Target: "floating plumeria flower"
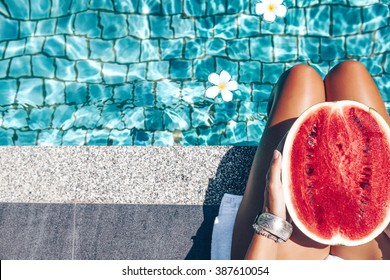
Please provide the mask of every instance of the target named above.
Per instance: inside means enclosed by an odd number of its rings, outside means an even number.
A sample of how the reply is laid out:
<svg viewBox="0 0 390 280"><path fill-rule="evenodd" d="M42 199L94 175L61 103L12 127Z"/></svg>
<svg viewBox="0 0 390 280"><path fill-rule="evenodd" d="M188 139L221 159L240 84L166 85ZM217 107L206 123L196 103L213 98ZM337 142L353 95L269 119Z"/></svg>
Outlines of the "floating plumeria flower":
<svg viewBox="0 0 390 280"><path fill-rule="evenodd" d="M230 81L231 77L231 76L227 71L223 70L219 76L217 73L213 73L208 76L208 79L210 83L214 84L215 85L211 87L206 90L206 96L210 98L215 98L221 91L222 99L227 102L232 100L233 96L232 92L230 92L238 89L238 85L236 81Z"/></svg>
<svg viewBox="0 0 390 280"><path fill-rule="evenodd" d="M284 0L262 0L262 2L257 4L256 5L256 13L260 15L264 14L264 20L268 22L272 22L275 21L277 15L279 17L284 17L286 13L287 9L286 6L282 5L283 1Z"/></svg>

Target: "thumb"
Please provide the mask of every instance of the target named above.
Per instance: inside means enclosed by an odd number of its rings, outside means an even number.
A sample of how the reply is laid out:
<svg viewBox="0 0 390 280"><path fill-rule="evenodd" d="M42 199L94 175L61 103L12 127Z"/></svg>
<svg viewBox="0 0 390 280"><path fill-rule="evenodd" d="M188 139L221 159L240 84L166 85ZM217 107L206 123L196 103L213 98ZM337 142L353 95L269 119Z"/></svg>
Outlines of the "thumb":
<svg viewBox="0 0 390 280"><path fill-rule="evenodd" d="M281 165L282 161L281 158L281 154L278 150L274 150L273 157L270 168L269 173L269 179L271 184L275 184L273 183L280 184L281 182L281 177L280 179L281 173Z"/></svg>

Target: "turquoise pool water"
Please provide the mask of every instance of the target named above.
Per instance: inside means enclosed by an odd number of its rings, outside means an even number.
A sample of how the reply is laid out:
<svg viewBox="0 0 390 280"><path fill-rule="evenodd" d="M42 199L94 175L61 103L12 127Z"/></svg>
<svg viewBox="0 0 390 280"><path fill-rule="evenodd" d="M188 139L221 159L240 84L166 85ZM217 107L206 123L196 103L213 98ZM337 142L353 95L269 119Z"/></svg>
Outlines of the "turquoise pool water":
<svg viewBox="0 0 390 280"><path fill-rule="evenodd" d="M1 0L0 5L0 145L252 145L258 144L266 119L265 112L270 91L283 71L298 63L306 63L313 66L323 75L335 64L347 59L355 59L364 63L374 78L390 112L390 34L389 1L357 0L315 1L295 0L283 1L288 8L286 18L278 18L272 23L268 23L255 13L255 5L258 1L236 0L52 0ZM227 70L238 85L231 102L224 102L219 96L215 100L205 97L205 90L211 86L206 77L213 72L219 73L223 70Z"/></svg>

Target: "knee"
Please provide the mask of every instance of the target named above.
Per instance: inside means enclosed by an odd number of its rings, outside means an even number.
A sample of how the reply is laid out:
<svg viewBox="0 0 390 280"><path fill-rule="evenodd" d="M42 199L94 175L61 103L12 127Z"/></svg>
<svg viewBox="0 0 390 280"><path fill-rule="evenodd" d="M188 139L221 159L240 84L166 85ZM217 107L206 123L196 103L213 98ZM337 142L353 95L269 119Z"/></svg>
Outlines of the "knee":
<svg viewBox="0 0 390 280"><path fill-rule="evenodd" d="M349 72L347 73L354 72L367 72L367 70L365 66L360 62L353 60L349 60L342 62L335 66L334 70L335 70L338 72Z"/></svg>
<svg viewBox="0 0 390 280"><path fill-rule="evenodd" d="M298 64L289 69L289 77L290 75L292 76L305 79L318 79L322 80L322 79L318 72L312 67L308 65L304 64Z"/></svg>

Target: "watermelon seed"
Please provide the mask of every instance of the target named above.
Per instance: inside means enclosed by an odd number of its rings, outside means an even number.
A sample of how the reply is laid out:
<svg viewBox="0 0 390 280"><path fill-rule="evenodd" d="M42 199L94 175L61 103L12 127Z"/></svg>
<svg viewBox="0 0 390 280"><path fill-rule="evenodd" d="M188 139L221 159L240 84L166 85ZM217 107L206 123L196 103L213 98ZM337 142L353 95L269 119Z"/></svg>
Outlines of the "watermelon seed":
<svg viewBox="0 0 390 280"><path fill-rule="evenodd" d="M312 175L314 171L314 168L310 166L306 166L306 174L308 175Z"/></svg>
<svg viewBox="0 0 390 280"><path fill-rule="evenodd" d="M360 187L365 188L369 186L369 184L365 182L361 182L359 183Z"/></svg>
<svg viewBox="0 0 390 280"><path fill-rule="evenodd" d="M339 144L336 144L336 145L341 152L343 146L340 142Z"/></svg>
<svg viewBox="0 0 390 280"><path fill-rule="evenodd" d="M369 172L371 172L371 168L367 167L364 167L363 170Z"/></svg>
<svg viewBox="0 0 390 280"><path fill-rule="evenodd" d="M364 200L362 199L360 200L362 204L366 204L368 203Z"/></svg>
<svg viewBox="0 0 390 280"><path fill-rule="evenodd" d="M308 159L309 158L313 158L315 156L312 154L307 154Z"/></svg>
<svg viewBox="0 0 390 280"><path fill-rule="evenodd" d="M313 188L313 186L312 185L308 185L308 188Z"/></svg>

